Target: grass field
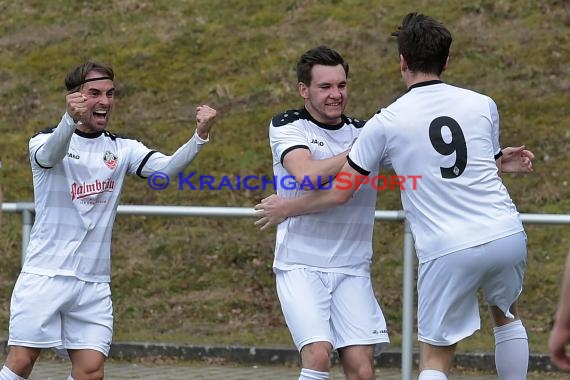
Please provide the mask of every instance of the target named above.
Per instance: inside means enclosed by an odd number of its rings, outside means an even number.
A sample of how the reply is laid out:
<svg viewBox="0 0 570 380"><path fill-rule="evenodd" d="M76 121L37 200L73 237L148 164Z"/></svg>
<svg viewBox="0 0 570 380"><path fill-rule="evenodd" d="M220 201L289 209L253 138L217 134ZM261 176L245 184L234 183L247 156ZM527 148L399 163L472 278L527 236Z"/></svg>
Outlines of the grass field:
<svg viewBox="0 0 570 380"><path fill-rule="evenodd" d="M193 108L200 103L209 103L221 112L212 141L188 170L218 177L272 174L267 126L273 114L302 105L296 91L295 64L299 54L321 43L338 49L351 63L349 115L365 119L404 91L399 75L395 43L389 35L408 11L420 11L442 20L454 34L450 67L444 78L447 82L486 93L496 100L501 116L503 146L526 144L536 153L533 175L505 175L504 180L521 213L569 213L570 89L570 4L564 0L439 0L406 1L312 0L215 0L179 1L113 0L103 5L85 1L54 0L49 2L26 0L18 2L0 0L0 132L1 181L6 202L31 201L33 197L26 142L35 131L57 124L64 110L64 74L85 58L108 62L115 67L118 100L109 130L132 136L166 153L172 152L194 132ZM116 315L116 340L255 345L292 344L277 303L271 267L275 232L261 233L253 229L252 220L118 216L113 241L113 290ZM543 352L556 305L564 258L570 248L569 227L529 225L529 262L521 308L530 339L531 351ZM401 330L402 224L380 221L375 226L373 281L388 320L394 346L399 344ZM122 194L122 204L143 204L251 207L271 191L180 191L174 188L153 192L144 181L128 178ZM0 330L8 327L9 297L20 266L20 215L5 215L0 234ZM490 321L484 314L483 329L459 347L463 350L493 350ZM378 209L400 210L399 193L386 191L379 195Z"/></svg>

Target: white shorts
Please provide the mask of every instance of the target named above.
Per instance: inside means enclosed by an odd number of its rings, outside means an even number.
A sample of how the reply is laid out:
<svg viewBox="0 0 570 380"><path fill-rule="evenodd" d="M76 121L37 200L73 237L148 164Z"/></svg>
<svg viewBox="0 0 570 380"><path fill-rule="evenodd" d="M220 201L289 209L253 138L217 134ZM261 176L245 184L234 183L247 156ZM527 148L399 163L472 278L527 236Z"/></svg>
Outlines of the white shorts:
<svg viewBox="0 0 570 380"><path fill-rule="evenodd" d="M322 341L330 342L334 349L356 345L375 345L375 355L379 355L389 342L385 318L373 292L370 278L366 277L316 271L305 269L297 269L285 271L276 270L276 278L277 292L285 319L295 344L299 352L306 344Z"/></svg>
<svg viewBox="0 0 570 380"><path fill-rule="evenodd" d="M91 349L96 350L108 357L113 331L113 311L109 283L95 283L82 281L74 277L57 276L53 277L26 273L21 273L16 282L11 299L11 309L8 345L40 348L77 349Z"/></svg>
<svg viewBox="0 0 570 380"><path fill-rule="evenodd" d="M508 310L518 298L522 290L527 254L526 235L523 231L482 245L458 251L421 264L418 270L418 340L436 346L446 346L454 344L471 335L480 328L478 290L482 288L484 297L488 305L499 307L509 319L514 317Z"/></svg>

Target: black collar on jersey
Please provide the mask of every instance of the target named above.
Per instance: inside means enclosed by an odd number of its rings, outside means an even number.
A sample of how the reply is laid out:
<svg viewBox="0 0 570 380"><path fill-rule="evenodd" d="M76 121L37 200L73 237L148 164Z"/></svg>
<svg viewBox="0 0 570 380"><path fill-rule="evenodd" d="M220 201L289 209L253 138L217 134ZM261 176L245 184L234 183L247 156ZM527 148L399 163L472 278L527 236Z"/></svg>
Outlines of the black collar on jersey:
<svg viewBox="0 0 570 380"><path fill-rule="evenodd" d="M96 138L102 135L103 134L103 130L91 133L84 132L78 129L75 129L74 133L81 137L86 138Z"/></svg>
<svg viewBox="0 0 570 380"><path fill-rule="evenodd" d="M104 76L102 77L98 77L87 79L82 80L84 81L79 82L77 86L83 85L84 84L88 82L96 81L101 80L112 80L114 79L108 76Z"/></svg>
<svg viewBox="0 0 570 380"><path fill-rule="evenodd" d="M347 121L347 117L343 114L341 116L341 121L340 123L335 125L327 124L317 121L310 113L306 108L303 108L304 113L306 113L305 118L309 120L321 128L329 130L337 130L341 129L344 125L348 123Z"/></svg>
<svg viewBox="0 0 570 380"><path fill-rule="evenodd" d="M414 88L422 87L431 85L444 83L443 81L439 80L431 80L427 81L421 82L411 85L406 92L408 92Z"/></svg>

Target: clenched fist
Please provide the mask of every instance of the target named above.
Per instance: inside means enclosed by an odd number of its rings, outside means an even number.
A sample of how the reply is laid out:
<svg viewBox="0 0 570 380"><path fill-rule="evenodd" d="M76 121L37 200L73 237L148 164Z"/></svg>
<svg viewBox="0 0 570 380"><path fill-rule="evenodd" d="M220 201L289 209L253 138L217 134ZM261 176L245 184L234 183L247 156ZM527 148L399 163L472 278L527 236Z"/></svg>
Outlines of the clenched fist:
<svg viewBox="0 0 570 380"><path fill-rule="evenodd" d="M81 119L87 112L87 105L86 101L87 101L86 97L79 92L74 92L66 95L66 108L67 112L73 119L75 123L78 123Z"/></svg>
<svg viewBox="0 0 570 380"><path fill-rule="evenodd" d="M197 132L198 136L203 139L207 139L210 131L213 125L215 119L217 115L217 111L207 105L202 105L197 107L196 108L196 112Z"/></svg>

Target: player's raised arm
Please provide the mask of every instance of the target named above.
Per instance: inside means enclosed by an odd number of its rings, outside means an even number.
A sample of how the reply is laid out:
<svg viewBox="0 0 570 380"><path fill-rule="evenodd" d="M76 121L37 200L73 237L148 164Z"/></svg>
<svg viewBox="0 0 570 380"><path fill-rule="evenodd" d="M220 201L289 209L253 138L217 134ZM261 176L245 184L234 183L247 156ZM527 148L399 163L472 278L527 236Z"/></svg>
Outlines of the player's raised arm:
<svg viewBox="0 0 570 380"><path fill-rule="evenodd" d="M50 168L62 160L67 152L69 147L71 137L76 129L76 125L87 112L86 99L84 95L79 92L73 92L66 95L66 111L57 127L55 129L39 147L35 147L31 141L30 152L35 160L41 167Z"/></svg>
<svg viewBox="0 0 570 380"><path fill-rule="evenodd" d="M196 108L196 129L192 137L173 154L169 156L159 152L150 155L139 172L142 177L146 177L155 172L162 172L169 176L173 175L184 170L202 149L205 144L209 142L209 135L217 115L217 111L213 108L207 105L201 105Z"/></svg>
<svg viewBox="0 0 570 380"><path fill-rule="evenodd" d="M217 111L209 106L207 105L202 105L197 107L196 108L196 119L197 127L196 132L199 137L204 140L208 140L210 131L214 124L214 122L217 116Z"/></svg>

